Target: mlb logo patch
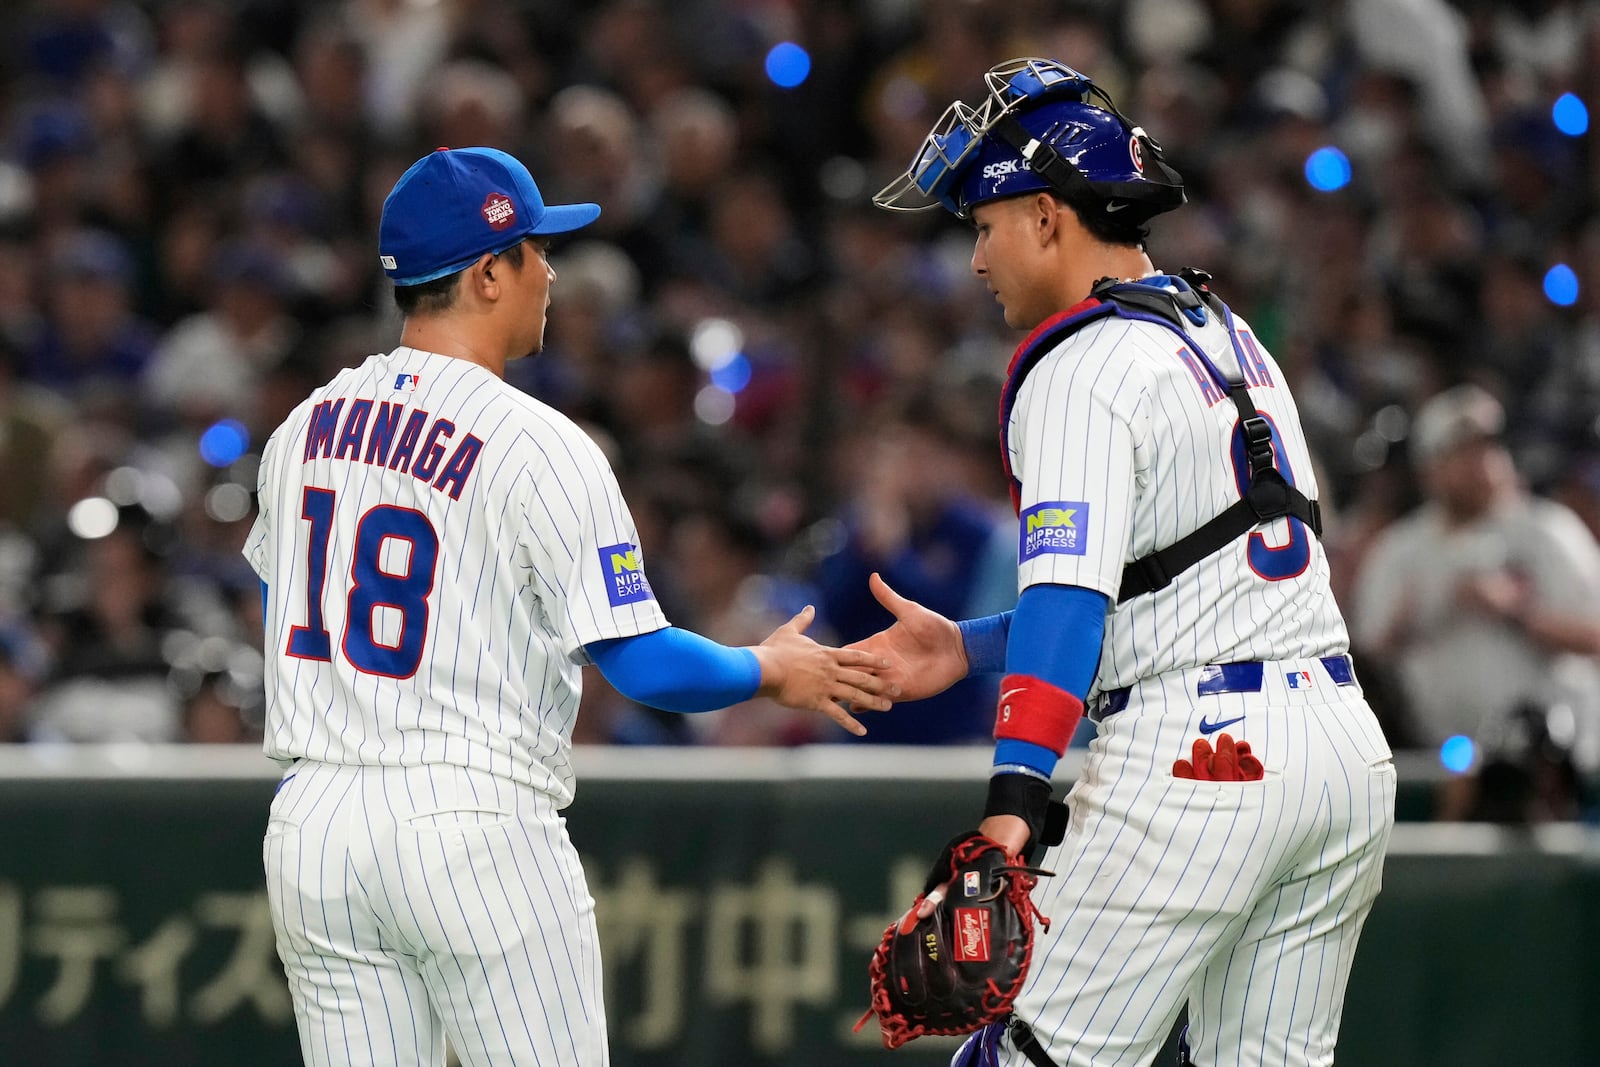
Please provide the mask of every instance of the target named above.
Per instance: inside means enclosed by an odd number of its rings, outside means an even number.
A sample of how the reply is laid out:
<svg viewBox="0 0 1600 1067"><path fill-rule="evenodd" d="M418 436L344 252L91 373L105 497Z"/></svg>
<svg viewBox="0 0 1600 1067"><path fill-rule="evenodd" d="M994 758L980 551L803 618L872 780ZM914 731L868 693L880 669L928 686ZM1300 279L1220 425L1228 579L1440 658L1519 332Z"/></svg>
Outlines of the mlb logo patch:
<svg viewBox="0 0 1600 1067"><path fill-rule="evenodd" d="M641 554L636 546L626 543L601 548L599 552L600 564L607 583L608 599L614 608L653 599L653 592L644 574Z"/></svg>
<svg viewBox="0 0 1600 1067"><path fill-rule="evenodd" d="M1054 502L1040 502L1019 515L1019 562L1026 562L1045 554L1085 555L1087 547L1087 524L1090 506L1084 502L1058 501Z"/></svg>
<svg viewBox="0 0 1600 1067"><path fill-rule="evenodd" d="M401 373L396 376L393 388L397 391L404 390L415 390L420 384L420 376L415 374Z"/></svg>
<svg viewBox="0 0 1600 1067"><path fill-rule="evenodd" d="M1296 671L1285 674L1289 689L1301 690L1314 688L1314 681L1310 671Z"/></svg>
<svg viewBox="0 0 1600 1067"><path fill-rule="evenodd" d="M976 897L980 894L981 888L980 874L976 871L968 871L963 873L963 895L969 898Z"/></svg>
<svg viewBox="0 0 1600 1067"><path fill-rule="evenodd" d="M960 962L988 962L991 957L989 913L986 908L956 908L955 912L954 935L955 959Z"/></svg>

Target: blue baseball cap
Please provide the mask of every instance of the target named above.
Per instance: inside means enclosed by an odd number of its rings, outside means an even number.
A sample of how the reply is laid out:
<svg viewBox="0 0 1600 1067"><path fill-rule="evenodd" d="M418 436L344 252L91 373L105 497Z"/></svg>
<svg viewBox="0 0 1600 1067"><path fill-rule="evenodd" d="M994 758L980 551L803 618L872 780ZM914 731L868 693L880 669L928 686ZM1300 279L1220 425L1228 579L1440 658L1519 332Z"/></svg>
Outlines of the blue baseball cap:
<svg viewBox="0 0 1600 1067"><path fill-rule="evenodd" d="M385 273L398 287L421 284L461 271L485 253L499 253L531 236L571 232L592 222L601 214L598 204L546 205L527 168L511 155L491 147L441 148L418 160L403 174L384 202L379 231L380 260Z"/></svg>

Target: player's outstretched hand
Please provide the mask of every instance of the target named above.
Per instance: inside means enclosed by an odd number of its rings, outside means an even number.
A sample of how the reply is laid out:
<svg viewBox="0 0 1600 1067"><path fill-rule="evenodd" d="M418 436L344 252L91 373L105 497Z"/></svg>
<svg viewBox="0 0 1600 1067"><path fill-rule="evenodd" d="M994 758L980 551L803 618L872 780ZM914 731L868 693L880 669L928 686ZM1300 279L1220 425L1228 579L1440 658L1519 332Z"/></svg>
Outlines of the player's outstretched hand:
<svg viewBox="0 0 1600 1067"><path fill-rule="evenodd" d="M897 593L875 572L868 581L875 598L897 619L890 627L845 647L872 653L887 658L889 666L880 672L883 678L899 687L899 700L916 700L936 695L967 675L969 666L964 643L957 625L949 619Z"/></svg>
<svg viewBox="0 0 1600 1067"><path fill-rule="evenodd" d="M757 694L773 698L785 706L819 711L856 736L865 736L866 728L845 708L887 711L892 705L892 698L900 696L900 688L883 675L890 665L886 655L854 648L831 648L819 644L803 634L815 617L814 608L809 605L753 649L761 666L761 682Z"/></svg>

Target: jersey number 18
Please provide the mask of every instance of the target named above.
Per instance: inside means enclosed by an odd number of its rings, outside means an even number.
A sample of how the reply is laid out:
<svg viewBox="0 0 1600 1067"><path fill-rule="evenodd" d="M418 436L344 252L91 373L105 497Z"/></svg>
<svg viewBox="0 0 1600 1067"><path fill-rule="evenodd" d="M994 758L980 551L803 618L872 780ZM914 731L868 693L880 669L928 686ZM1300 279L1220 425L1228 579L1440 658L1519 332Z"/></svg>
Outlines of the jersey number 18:
<svg viewBox="0 0 1600 1067"><path fill-rule="evenodd" d="M418 510L382 504L366 511L357 524L346 604L346 625L340 649L348 662L363 673L402 679L413 676L421 663L440 540L427 516ZM305 487L301 517L310 523L306 624L292 627L286 651L292 657L321 661L331 661L331 636L325 625L323 599L327 582L328 556L336 498L333 490ZM381 643L373 633L373 618L380 607L400 613L399 638L392 644ZM385 544L395 539L409 543L404 574L385 570L382 565Z"/></svg>

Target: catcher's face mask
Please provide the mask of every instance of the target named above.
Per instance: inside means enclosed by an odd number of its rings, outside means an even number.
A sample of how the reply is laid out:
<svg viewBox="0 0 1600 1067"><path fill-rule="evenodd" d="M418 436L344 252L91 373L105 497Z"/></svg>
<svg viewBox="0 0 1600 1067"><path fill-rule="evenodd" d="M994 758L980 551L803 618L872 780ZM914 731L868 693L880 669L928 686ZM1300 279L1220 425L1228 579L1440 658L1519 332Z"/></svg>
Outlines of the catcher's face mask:
<svg viewBox="0 0 1600 1067"><path fill-rule="evenodd" d="M886 209L913 211L941 206L964 219L975 204L1037 190L1049 190L1080 206L1097 207L1117 202L1115 210L1132 209L1122 217L1137 223L1184 203L1181 178L1163 161L1158 143L1120 114L1110 97L1087 76L1053 59L1021 58L997 65L984 76L988 94L976 108L959 100L952 103L932 129L907 171L873 197L875 204Z"/></svg>

